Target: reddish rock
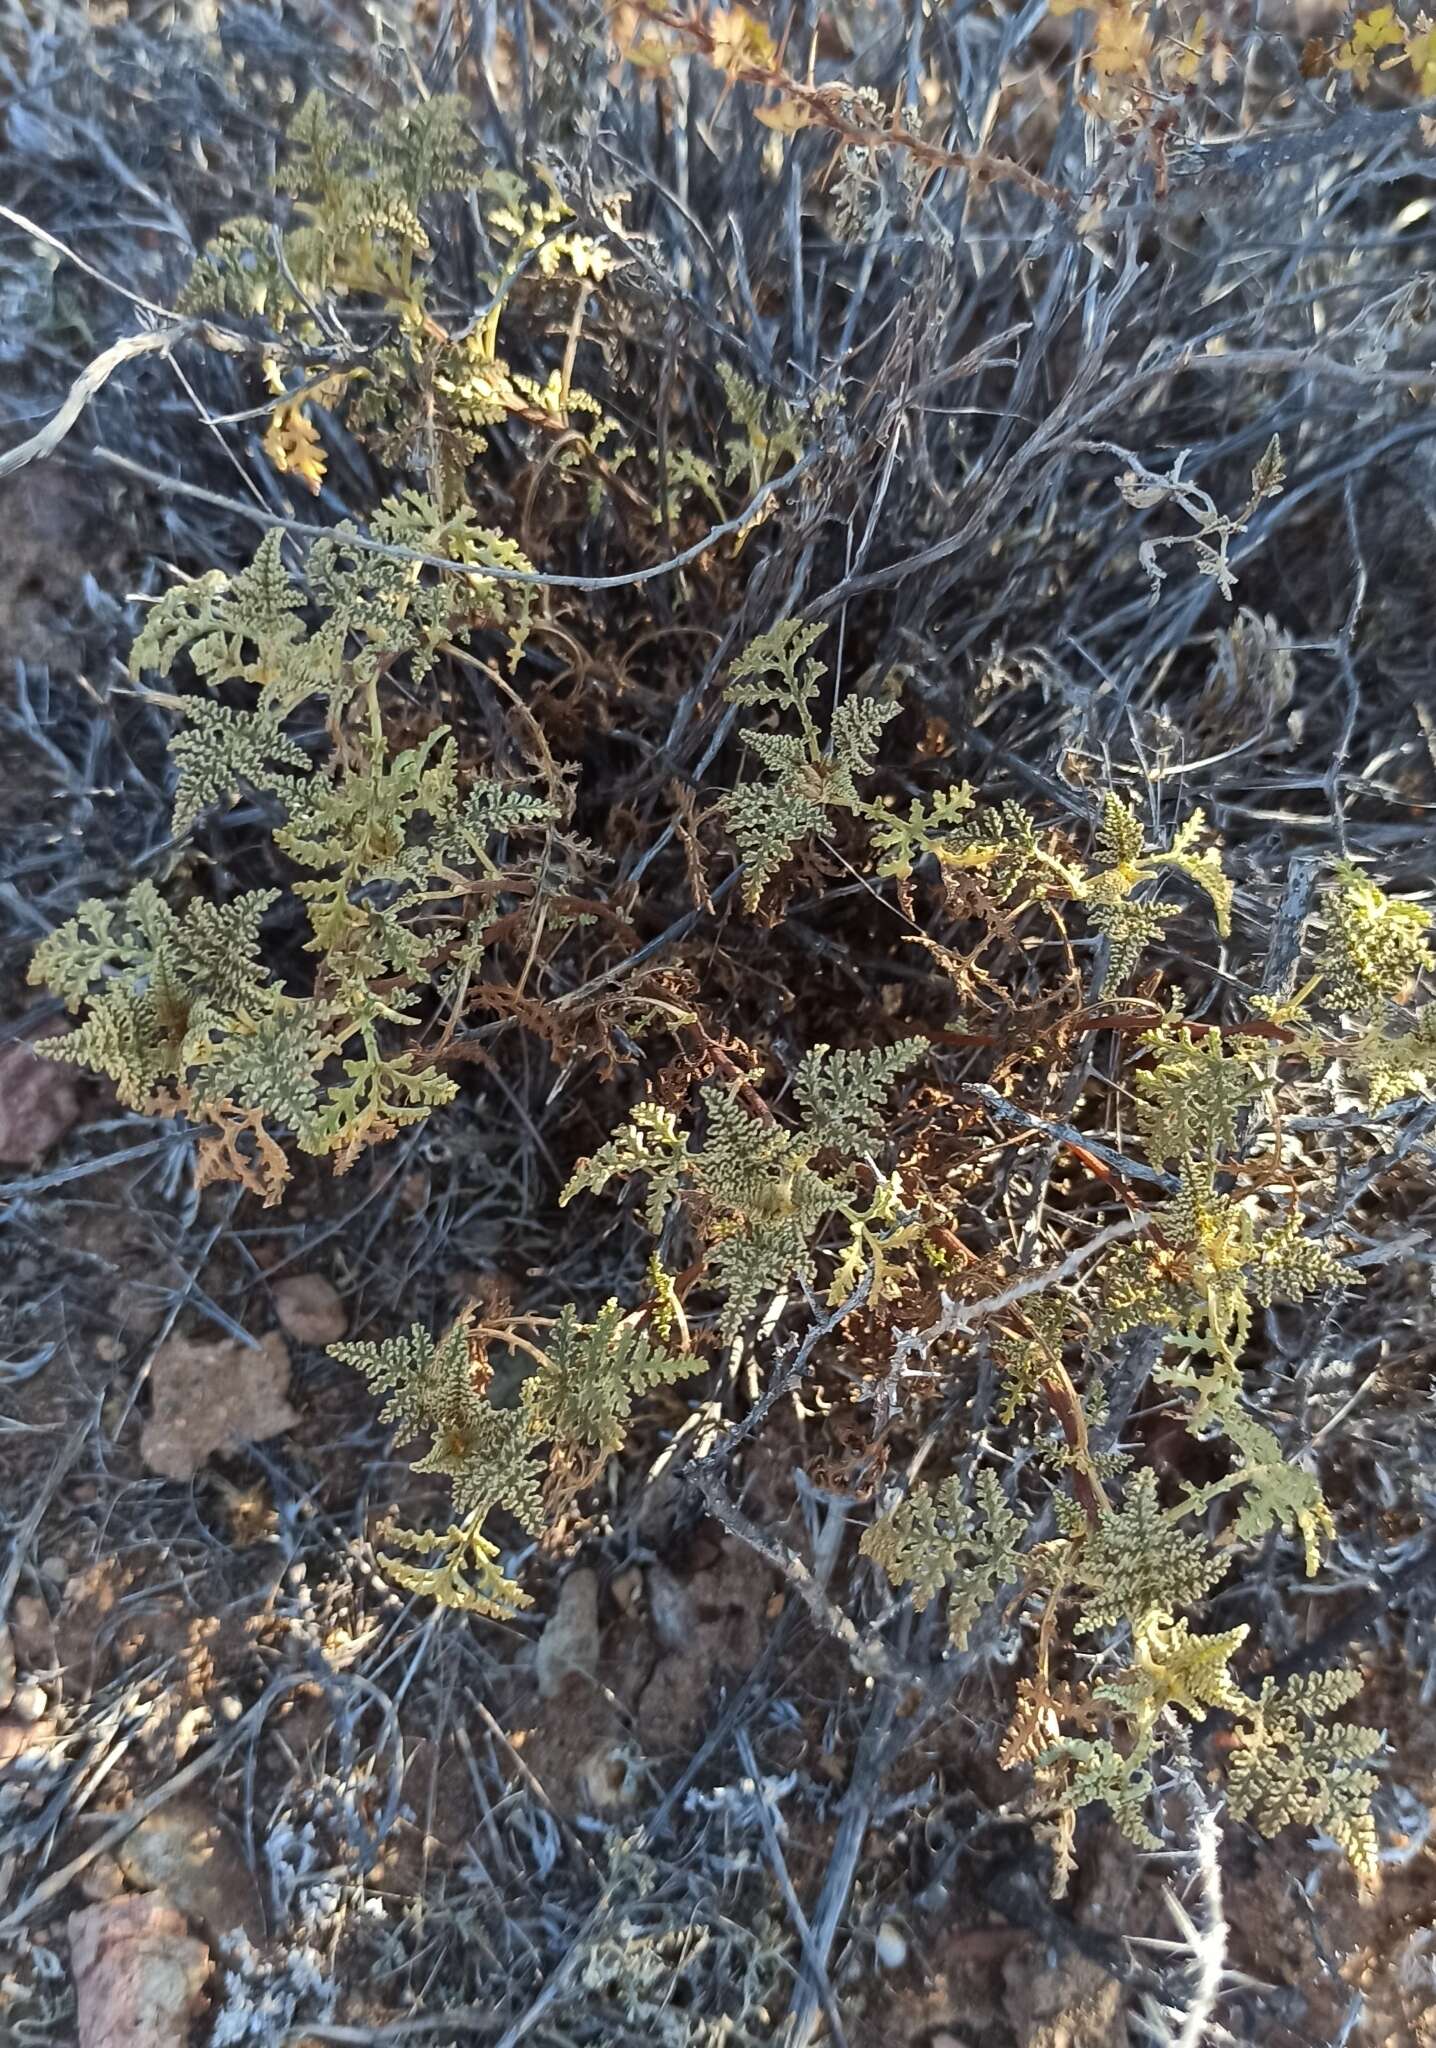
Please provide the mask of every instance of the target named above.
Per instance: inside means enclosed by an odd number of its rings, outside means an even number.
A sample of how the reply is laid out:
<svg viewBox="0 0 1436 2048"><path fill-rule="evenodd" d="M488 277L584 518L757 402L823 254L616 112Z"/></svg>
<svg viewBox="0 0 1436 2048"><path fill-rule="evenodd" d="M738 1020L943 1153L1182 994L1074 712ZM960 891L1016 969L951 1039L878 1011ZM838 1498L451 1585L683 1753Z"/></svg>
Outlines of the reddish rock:
<svg viewBox="0 0 1436 2048"><path fill-rule="evenodd" d="M53 1148L80 1119L81 1110L77 1071L72 1067L39 1054L31 1043L17 1040L0 1046L0 1164L31 1166Z"/></svg>
<svg viewBox="0 0 1436 2048"><path fill-rule="evenodd" d="M69 1925L72 1969L76 1994L78 2048L186 2048L192 2023L201 2009L212 1960L206 1944L189 1934L184 1917L157 1897L124 1897L88 1907L71 1915Z"/></svg>

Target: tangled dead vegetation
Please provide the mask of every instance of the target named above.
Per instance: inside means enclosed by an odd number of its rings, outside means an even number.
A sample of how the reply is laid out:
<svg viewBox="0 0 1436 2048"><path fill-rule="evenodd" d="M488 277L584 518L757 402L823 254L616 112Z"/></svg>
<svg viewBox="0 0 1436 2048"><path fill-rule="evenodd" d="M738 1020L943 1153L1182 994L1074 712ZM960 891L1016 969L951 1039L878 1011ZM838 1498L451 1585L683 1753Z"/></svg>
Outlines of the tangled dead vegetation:
<svg viewBox="0 0 1436 2048"><path fill-rule="evenodd" d="M0 283L13 388L1 489L23 541L8 569L5 1151L7 1513L3 1935L17 2039L97 2039L88 1956L121 1973L133 1919L212 2039L727 2042L1400 2039L1432 2025L1430 1512L1433 723L1418 599L1431 509L1427 27L1385 9L1293 33L1104 3L1086 14L869 8L475 10L316 23L301 9L8 22Z"/></svg>

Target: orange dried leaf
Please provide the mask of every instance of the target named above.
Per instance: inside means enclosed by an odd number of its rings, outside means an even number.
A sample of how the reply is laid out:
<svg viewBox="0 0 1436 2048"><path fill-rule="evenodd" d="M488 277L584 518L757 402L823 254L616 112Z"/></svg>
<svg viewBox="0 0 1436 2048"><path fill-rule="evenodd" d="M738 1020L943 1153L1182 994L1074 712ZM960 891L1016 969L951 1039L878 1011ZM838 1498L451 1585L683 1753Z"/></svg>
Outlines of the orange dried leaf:
<svg viewBox="0 0 1436 2048"><path fill-rule="evenodd" d="M196 1184L200 1189L213 1183L236 1183L259 1198L266 1208L278 1203L291 1172L284 1150L265 1125L263 1113L227 1101L205 1104L200 1112L212 1120L200 1132L196 1161Z"/></svg>

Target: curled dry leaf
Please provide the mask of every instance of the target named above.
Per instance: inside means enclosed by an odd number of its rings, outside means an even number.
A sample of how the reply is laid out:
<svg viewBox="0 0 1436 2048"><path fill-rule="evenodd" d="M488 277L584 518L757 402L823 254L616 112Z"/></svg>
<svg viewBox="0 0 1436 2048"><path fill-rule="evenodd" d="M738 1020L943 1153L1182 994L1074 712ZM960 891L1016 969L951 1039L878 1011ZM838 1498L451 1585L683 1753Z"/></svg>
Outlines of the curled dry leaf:
<svg viewBox="0 0 1436 2048"><path fill-rule="evenodd" d="M76 1999L78 2048L183 2048L203 2001L203 1990L212 1965L208 1947L189 1933L182 1915L156 1897L128 1897L93 1905L71 1915L69 1930Z"/></svg>
<svg viewBox="0 0 1436 2048"><path fill-rule="evenodd" d="M232 1450L245 1443L267 1439L292 1427L299 1417L286 1398L290 1371L289 1349L282 1334L271 1331L255 1349L236 1340L204 1341L173 1335L156 1351L151 1372L152 1411L141 1435L141 1453L151 1470L167 1478L189 1480L215 1450Z"/></svg>

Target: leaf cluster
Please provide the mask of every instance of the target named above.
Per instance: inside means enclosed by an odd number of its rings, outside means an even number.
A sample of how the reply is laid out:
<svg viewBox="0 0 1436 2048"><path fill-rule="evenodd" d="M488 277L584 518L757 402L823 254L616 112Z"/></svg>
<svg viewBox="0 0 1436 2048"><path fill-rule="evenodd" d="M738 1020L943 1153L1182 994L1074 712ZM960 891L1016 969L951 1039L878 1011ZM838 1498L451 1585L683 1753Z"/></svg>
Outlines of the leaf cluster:
<svg viewBox="0 0 1436 2048"><path fill-rule="evenodd" d="M816 1241L830 1217L844 1224L847 1248L840 1274L890 1253L911 1219L895 1219L888 1204L859 1205L859 1167L864 1150L877 1142L883 1102L895 1082L923 1052L922 1041L911 1040L857 1052L814 1046L799 1064L792 1088L800 1110L797 1124L782 1123L745 1081L706 1084L699 1092L701 1136L681 1128L673 1114L652 1103L639 1104L613 1138L574 1171L560 1198L565 1204L580 1192L601 1193L615 1180L642 1174L648 1183L644 1218L657 1235L674 1205L687 1207L705 1242L709 1277L723 1299L718 1327L725 1336L734 1336L764 1300L795 1282L808 1287L816 1280Z"/></svg>
<svg viewBox="0 0 1436 2048"><path fill-rule="evenodd" d="M470 1307L436 1340L419 1324L388 1340L335 1343L330 1354L360 1371L372 1389L386 1397L379 1419L396 1427L400 1445L427 1439L427 1448L412 1462L415 1473L440 1475L449 1483L455 1520L445 1529L385 1527L384 1537L406 1554L381 1559L395 1582L449 1606L501 1618L531 1603L528 1595L498 1567L499 1547L484 1531L492 1513L505 1512L533 1536L543 1534L551 1515L554 1479L565 1477L576 1458L602 1461L622 1448L635 1398L702 1371L702 1359L666 1348L612 1300L587 1324L570 1303L536 1340L522 1337L519 1323L483 1327ZM498 1406L490 1397L489 1345L517 1339L533 1361L516 1406Z"/></svg>
<svg viewBox="0 0 1436 2048"><path fill-rule="evenodd" d="M244 571L177 587L154 605L130 657L133 674L171 676L183 660L214 695L186 695L173 744L175 835L257 793L272 805L271 843L288 864L288 896L307 918L311 979L301 994L263 958L262 924L282 900L278 889L248 891L223 906L196 899L178 916L148 881L117 907L89 902L36 951L30 979L51 986L83 1020L53 1054L111 1076L127 1104L143 1107L167 1088L186 1111L214 1128L204 1156L210 1174L241 1179L272 1202L287 1178L284 1141L341 1164L453 1097L453 1082L417 1052L423 1002L445 962L460 952L472 973L483 955L474 907L501 874L521 886L523 863L499 864L498 849L537 838L553 873L562 876L575 857L558 835L559 801L461 764L456 740L438 723L413 746L391 747L381 719L380 685L402 668L421 678L442 641L495 626L517 639L524 621L478 566L515 557L505 543L409 492L381 507L376 524L387 539L464 563L462 575L426 585L418 568L358 549L343 529L311 548L303 584L287 570L279 531L267 535Z"/></svg>

